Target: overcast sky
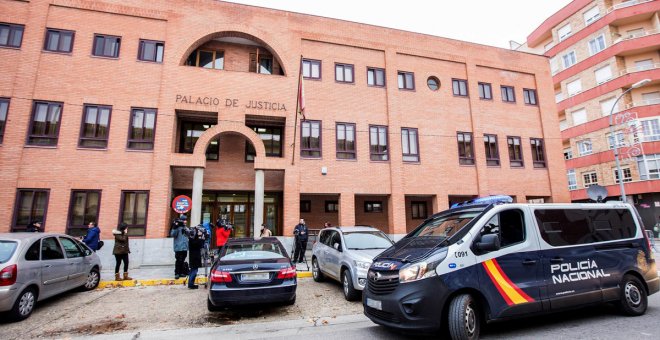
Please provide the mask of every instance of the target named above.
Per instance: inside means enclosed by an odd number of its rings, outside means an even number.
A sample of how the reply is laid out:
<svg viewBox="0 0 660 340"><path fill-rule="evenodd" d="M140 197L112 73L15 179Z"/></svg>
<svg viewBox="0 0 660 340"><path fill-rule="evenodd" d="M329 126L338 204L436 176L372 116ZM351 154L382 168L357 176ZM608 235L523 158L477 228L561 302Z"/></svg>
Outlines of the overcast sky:
<svg viewBox="0 0 660 340"><path fill-rule="evenodd" d="M456 39L505 48L509 48L509 39L521 43L525 42L527 35L539 26L544 20L570 2L570 0L460 0L456 1L440 0L349 0L230 0L233 2L322 16L376 25Z"/></svg>

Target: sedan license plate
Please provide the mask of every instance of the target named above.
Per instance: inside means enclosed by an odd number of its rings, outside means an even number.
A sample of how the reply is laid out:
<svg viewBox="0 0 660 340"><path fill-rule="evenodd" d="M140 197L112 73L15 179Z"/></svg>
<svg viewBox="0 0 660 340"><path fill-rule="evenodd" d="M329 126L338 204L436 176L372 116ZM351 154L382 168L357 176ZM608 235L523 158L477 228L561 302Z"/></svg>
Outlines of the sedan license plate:
<svg viewBox="0 0 660 340"><path fill-rule="evenodd" d="M241 276L241 280L244 281L264 281L269 280L269 273L265 272L267 273L252 273L242 274Z"/></svg>
<svg viewBox="0 0 660 340"><path fill-rule="evenodd" d="M367 306L378 310L382 310L382 301L378 300L372 300L374 299L367 298L366 300Z"/></svg>

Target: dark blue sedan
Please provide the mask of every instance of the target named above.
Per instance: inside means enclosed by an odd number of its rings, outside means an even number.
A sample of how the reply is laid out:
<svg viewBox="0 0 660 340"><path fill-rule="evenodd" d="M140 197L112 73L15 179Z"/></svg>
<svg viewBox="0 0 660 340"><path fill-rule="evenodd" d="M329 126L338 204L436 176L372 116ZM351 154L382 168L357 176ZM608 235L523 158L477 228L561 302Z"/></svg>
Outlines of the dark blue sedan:
<svg viewBox="0 0 660 340"><path fill-rule="evenodd" d="M279 303L290 305L295 304L297 281L296 269L281 243L274 237L268 237L257 240L250 238L229 239L222 249L218 259L211 268L210 283L208 306L209 311L214 311L231 306L254 304Z"/></svg>

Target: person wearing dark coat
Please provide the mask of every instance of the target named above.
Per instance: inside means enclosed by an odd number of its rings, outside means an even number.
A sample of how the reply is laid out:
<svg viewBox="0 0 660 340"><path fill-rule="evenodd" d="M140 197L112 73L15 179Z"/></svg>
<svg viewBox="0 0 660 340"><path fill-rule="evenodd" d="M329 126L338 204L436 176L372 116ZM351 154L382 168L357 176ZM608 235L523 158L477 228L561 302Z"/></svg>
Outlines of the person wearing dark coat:
<svg viewBox="0 0 660 340"><path fill-rule="evenodd" d="M116 260L115 273L115 281L132 280L132 278L128 276L129 256L130 251L129 244L129 238L127 234L127 227L128 227L126 223L121 223L117 230L113 230L113 234L115 238L115 242L113 250L113 254ZM122 262L123 262L124 266L123 278L120 277L119 273L119 269Z"/></svg>
<svg viewBox="0 0 660 340"><path fill-rule="evenodd" d="M100 237L100 229L96 223L92 222L90 222L88 226L88 230L86 235L82 240L84 244L85 244L91 249L96 252L99 248L98 246Z"/></svg>
<svg viewBox="0 0 660 340"><path fill-rule="evenodd" d="M193 228L191 232L194 235L190 235L188 244L189 252L189 260L190 270L188 280L188 289L198 289L198 285L195 284L195 280L198 272L198 268L202 266L201 253L203 247L205 242L204 232L199 228Z"/></svg>
<svg viewBox="0 0 660 340"><path fill-rule="evenodd" d="M308 229L305 223L304 219L300 219L300 223L295 226L294 230L295 250L293 258L294 263L303 263L304 258L308 240Z"/></svg>

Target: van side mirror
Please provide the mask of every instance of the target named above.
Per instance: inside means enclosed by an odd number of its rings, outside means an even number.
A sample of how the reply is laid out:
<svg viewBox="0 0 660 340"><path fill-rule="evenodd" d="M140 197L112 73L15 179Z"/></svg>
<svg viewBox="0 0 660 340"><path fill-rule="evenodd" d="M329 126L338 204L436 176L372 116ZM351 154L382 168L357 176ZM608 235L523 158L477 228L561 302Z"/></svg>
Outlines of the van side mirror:
<svg viewBox="0 0 660 340"><path fill-rule="evenodd" d="M333 249L337 249L336 250L341 252L342 251L341 246L339 243L334 243L333 247L335 248Z"/></svg>
<svg viewBox="0 0 660 340"><path fill-rule="evenodd" d="M495 234L487 234L482 236L480 241L475 244L476 249L484 252L495 251L500 249L500 242L499 235Z"/></svg>

